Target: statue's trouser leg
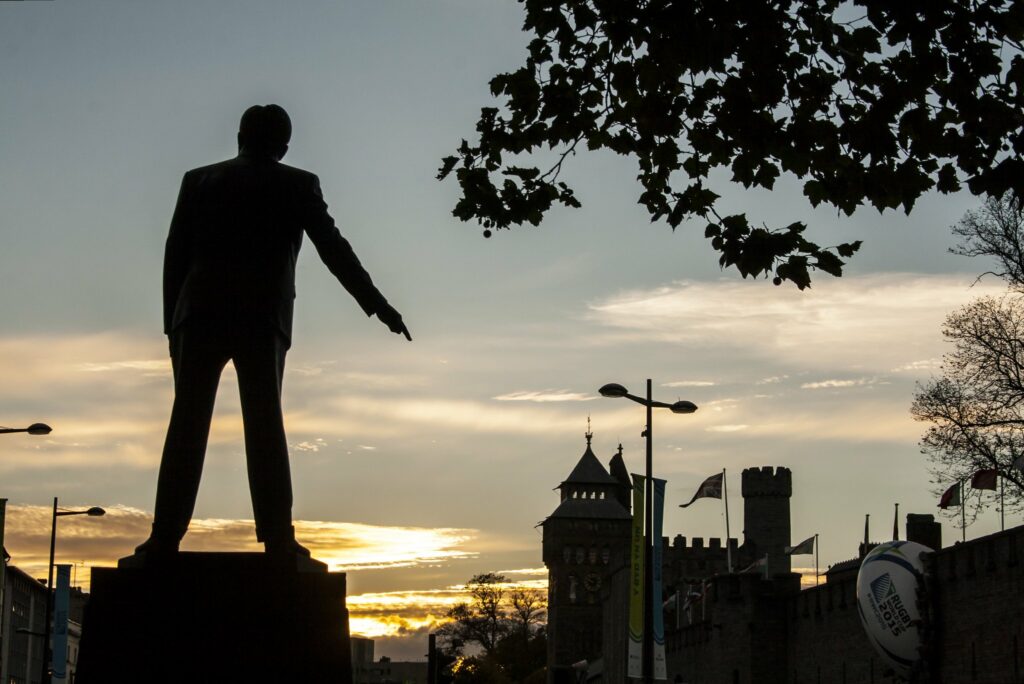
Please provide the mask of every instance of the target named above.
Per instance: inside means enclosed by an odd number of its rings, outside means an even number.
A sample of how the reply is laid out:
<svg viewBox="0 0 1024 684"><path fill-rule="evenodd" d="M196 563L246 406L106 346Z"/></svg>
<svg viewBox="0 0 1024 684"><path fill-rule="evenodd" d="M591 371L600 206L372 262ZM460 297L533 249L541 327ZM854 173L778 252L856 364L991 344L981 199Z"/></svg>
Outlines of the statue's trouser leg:
<svg viewBox="0 0 1024 684"><path fill-rule="evenodd" d="M154 536L178 540L184 535L192 516L199 486L220 374L229 357L226 347L214 334L205 334L201 328L186 325L171 335L171 349L175 386L175 397L165 442L158 480L153 529Z"/></svg>
<svg viewBox="0 0 1024 684"><path fill-rule="evenodd" d="M233 357L238 379L244 428L249 483L256 525L257 540L264 541L271 538L291 537L292 533L292 492L288 451L281 404L281 391L287 342L283 336L272 329L256 331L236 349Z"/></svg>

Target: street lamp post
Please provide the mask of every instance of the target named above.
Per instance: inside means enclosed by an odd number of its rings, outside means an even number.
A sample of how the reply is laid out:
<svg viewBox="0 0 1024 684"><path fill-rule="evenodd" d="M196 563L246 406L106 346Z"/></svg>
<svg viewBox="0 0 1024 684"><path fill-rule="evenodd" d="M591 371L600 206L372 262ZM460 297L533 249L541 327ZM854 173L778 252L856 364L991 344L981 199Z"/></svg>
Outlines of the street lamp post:
<svg viewBox="0 0 1024 684"><path fill-rule="evenodd" d="M72 511L58 510L58 498L54 496L53 505L48 571L46 608L44 621L43 644L43 659L40 680L41 684L50 684L50 664L53 655L50 643L53 602L53 574L57 520L57 517L77 515L100 516L105 515L105 509L98 507L91 507L85 510L78 510Z"/></svg>
<svg viewBox="0 0 1024 684"><path fill-rule="evenodd" d="M600 388L599 393L606 398L626 398L646 407L646 425L643 435L646 439L645 488L645 500L644 507L645 528L644 616L643 659L643 681L649 683L653 681L653 609L660 597L653 597L653 544L661 541L653 539L653 512L652 499L653 493L652 464L653 460L652 423L653 408L667 408L678 414L691 414L699 408L693 403L688 401L678 401L672 404L652 400L652 380L648 378L646 382L646 398L630 394L624 386L616 383L609 383Z"/></svg>
<svg viewBox="0 0 1024 684"><path fill-rule="evenodd" d="M27 433L31 435L44 435L49 434L52 430L49 426L43 423L34 423L25 428L14 428L0 427L0 434L21 433Z"/></svg>
<svg viewBox="0 0 1024 684"><path fill-rule="evenodd" d="M9 559L4 544L4 535L7 498L0 498L0 552L2 556L0 560L0 615L4 614L3 610L6 605L5 599L6 577L6 565ZM24 428L16 428L0 427L0 434L25 433L36 436L49 434L52 430L49 425L42 423L34 423ZM0 639L4 638L2 632L0 632Z"/></svg>

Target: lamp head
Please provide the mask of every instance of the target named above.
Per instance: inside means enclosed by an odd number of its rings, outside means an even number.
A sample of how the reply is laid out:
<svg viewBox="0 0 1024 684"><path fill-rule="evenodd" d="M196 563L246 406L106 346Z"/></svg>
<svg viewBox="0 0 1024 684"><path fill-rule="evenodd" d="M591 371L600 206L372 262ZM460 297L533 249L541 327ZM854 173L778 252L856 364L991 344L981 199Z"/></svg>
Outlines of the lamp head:
<svg viewBox="0 0 1024 684"><path fill-rule="evenodd" d="M682 400L676 402L670 406L670 410L674 413L679 414L690 414L695 412L698 408L693 402Z"/></svg>
<svg viewBox="0 0 1024 684"><path fill-rule="evenodd" d="M623 385L616 383L611 383L603 385L599 390L601 396L609 398L617 398L624 397L628 394L628 390Z"/></svg>
<svg viewBox="0 0 1024 684"><path fill-rule="evenodd" d="M103 508L99 507L92 507L87 510L87 515L92 516L103 516L106 512Z"/></svg>
<svg viewBox="0 0 1024 684"><path fill-rule="evenodd" d="M51 427L45 424L41 423L34 423L27 428L26 432L31 435L47 435L52 431Z"/></svg>

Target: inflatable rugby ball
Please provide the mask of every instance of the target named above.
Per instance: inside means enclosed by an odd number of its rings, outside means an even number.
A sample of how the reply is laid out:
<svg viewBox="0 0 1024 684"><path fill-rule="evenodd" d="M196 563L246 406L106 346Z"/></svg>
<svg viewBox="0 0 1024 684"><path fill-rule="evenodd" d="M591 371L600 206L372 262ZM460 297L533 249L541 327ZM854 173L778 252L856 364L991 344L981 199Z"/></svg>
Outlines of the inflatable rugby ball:
<svg viewBox="0 0 1024 684"><path fill-rule="evenodd" d="M870 642L885 662L889 663L898 675L907 676L920 657L921 639L919 625L920 614L917 605L920 582L924 569L921 554L933 551L917 542L893 541L876 546L862 561L857 578L857 598L860 617Z"/></svg>

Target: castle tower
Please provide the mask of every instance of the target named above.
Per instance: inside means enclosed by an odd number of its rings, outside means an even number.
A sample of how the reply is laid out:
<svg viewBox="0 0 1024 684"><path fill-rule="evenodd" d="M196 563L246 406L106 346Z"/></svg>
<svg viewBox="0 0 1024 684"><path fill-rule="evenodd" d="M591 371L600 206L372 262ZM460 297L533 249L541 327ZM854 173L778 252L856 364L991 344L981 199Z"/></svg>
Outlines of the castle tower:
<svg viewBox="0 0 1024 684"><path fill-rule="evenodd" d="M543 523L543 560L549 572L548 603L548 673L584 659L592 660L602 654L603 597L607 595L612 574L626 562L630 537L630 515L618 499L622 483L610 475L591 450L591 435L588 431L586 449L571 473L559 486L561 501L555 510Z"/></svg>
<svg viewBox="0 0 1024 684"><path fill-rule="evenodd" d="M611 460L609 464L609 470L610 474L620 485L616 498L626 511L630 513L632 506L632 481L622 455L622 446L620 442L616 455Z"/></svg>
<svg viewBox="0 0 1024 684"><path fill-rule="evenodd" d="M744 546L754 559L760 559L767 556L767 572L769 576L791 572L791 557L785 553L785 547L791 545L790 499L792 494L792 481L791 472L788 468L767 466L760 468L747 468L742 473L742 494L744 501Z"/></svg>

